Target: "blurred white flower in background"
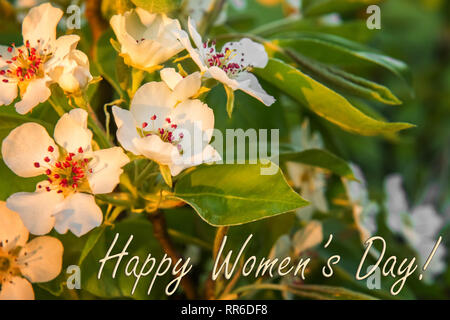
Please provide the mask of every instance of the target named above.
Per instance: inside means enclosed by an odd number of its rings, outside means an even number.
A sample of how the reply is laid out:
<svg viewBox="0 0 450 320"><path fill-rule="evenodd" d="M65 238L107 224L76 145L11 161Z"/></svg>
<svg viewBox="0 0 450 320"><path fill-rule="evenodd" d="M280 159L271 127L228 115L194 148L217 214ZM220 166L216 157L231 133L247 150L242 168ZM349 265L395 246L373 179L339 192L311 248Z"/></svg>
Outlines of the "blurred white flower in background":
<svg viewBox="0 0 450 320"><path fill-rule="evenodd" d="M376 202L370 201L366 181L361 169L354 164L351 164L351 168L357 181L345 179L344 183L353 213L353 217L359 232L362 243L363 243L369 238L374 235L377 230L377 226L376 217L379 211L379 208Z"/></svg>
<svg viewBox="0 0 450 320"><path fill-rule="evenodd" d="M431 252L439 237L439 233L444 225L444 218L437 213L433 206L429 205L421 205L409 207L407 198L405 192L402 187L402 177L398 174L394 174L387 177L385 181L387 223L391 230L395 233L402 236L417 252L420 263L424 264ZM443 272L446 268L445 259L446 249L441 242L425 273L425 279L427 279L427 275L436 276Z"/></svg>
<svg viewBox="0 0 450 320"><path fill-rule="evenodd" d="M295 162L286 162L287 174L291 180L295 188L299 190L301 195L312 204L297 210L297 216L301 219L310 220L315 210L326 212L328 211L328 207L325 195L326 183L326 178L323 170L319 168ZM322 139L318 133L311 133L310 127L308 121L304 121L301 126L294 128L291 134L291 144L295 146L297 151L302 151L310 149L319 149L323 148L323 143Z"/></svg>

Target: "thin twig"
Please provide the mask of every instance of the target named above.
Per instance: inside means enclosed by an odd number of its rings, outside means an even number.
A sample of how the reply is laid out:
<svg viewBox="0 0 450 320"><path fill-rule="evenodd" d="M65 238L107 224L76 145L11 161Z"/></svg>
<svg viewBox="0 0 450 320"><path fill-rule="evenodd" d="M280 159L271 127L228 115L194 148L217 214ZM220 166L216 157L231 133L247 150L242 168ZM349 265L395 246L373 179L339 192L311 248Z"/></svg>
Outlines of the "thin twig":
<svg viewBox="0 0 450 320"><path fill-rule="evenodd" d="M108 22L103 19L101 12L101 0L90 0L86 2L86 7L85 14L92 33L93 43L94 44L91 49L91 56L94 56L95 54L96 43L102 34L108 27Z"/></svg>
<svg viewBox="0 0 450 320"><path fill-rule="evenodd" d="M148 215L149 219L153 226L153 232L155 237L159 242L164 251L171 259L174 265L181 257L176 250L168 233L167 228L165 217L161 211L157 210L157 211L153 213ZM188 299L195 299L196 295L196 291L192 281L188 275L187 275L182 278L181 282L181 286L182 286Z"/></svg>
<svg viewBox="0 0 450 320"><path fill-rule="evenodd" d="M213 262L214 260L215 262L218 257L218 253L220 249L222 243L228 231L229 227L219 227L216 232L213 249ZM212 278L212 271L205 284L205 295L206 299L212 300L215 299L216 293L216 281L220 280L219 279L218 277L215 282ZM222 259L221 257L218 259Z"/></svg>

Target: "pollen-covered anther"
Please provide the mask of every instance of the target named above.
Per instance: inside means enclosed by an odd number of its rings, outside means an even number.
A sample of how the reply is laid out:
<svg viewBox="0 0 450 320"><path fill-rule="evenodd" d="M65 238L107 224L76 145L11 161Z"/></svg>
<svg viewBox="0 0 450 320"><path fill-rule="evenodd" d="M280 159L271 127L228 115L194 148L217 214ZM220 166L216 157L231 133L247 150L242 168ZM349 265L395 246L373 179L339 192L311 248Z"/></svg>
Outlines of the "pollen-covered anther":
<svg viewBox="0 0 450 320"><path fill-rule="evenodd" d="M150 117L150 122L143 122L140 128L137 128L138 133L143 137L154 135L159 136L162 141L170 143L177 146L182 138L180 134L178 140L175 139L175 135L173 133L175 129L177 129L178 125L174 123L171 118L167 117L161 127L157 127L155 124L155 121L157 118L156 114Z"/></svg>
<svg viewBox="0 0 450 320"><path fill-rule="evenodd" d="M39 44L37 48L31 48L29 41L26 41L25 45L17 48L14 43L6 50L13 55L10 59L6 61L7 65L0 71L0 75L5 77L2 81L6 83L11 82L25 82L37 78L41 78L43 74L44 63L48 60L49 56L44 53Z"/></svg>
<svg viewBox="0 0 450 320"><path fill-rule="evenodd" d="M45 173L47 176L48 185L45 186L45 190L49 192L53 190L57 191L59 193L69 194L79 188L85 183L86 178L86 173L93 173L89 166L91 159L84 156L85 154L83 147L79 147L76 153L67 153L59 157L59 159L55 159L48 156L45 157L43 167L46 168ZM40 168L42 166L38 161L34 163L35 168ZM54 147L50 146L48 150L51 154L54 150ZM38 189L42 189L41 185Z"/></svg>

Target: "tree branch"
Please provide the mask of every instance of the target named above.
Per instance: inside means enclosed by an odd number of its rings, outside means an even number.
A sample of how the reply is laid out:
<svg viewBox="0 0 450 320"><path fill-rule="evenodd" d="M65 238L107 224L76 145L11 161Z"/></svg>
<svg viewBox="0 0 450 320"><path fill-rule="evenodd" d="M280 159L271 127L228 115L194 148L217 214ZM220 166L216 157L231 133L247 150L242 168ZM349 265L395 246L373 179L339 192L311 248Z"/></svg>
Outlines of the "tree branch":
<svg viewBox="0 0 450 320"><path fill-rule="evenodd" d="M153 232L155 237L159 242L164 251L170 258L174 264L181 258L171 240L167 230L166 220L162 212L158 210L148 216L153 226ZM196 291L194 286L191 280L188 276L182 277L181 284L182 288L183 288L188 299L196 299Z"/></svg>

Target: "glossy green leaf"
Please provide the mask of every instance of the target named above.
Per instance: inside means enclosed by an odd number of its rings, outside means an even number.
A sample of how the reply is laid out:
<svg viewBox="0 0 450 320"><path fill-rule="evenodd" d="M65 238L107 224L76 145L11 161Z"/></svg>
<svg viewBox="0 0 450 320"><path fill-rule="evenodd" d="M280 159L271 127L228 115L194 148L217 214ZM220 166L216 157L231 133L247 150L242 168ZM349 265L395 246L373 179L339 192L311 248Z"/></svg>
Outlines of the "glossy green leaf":
<svg viewBox="0 0 450 320"><path fill-rule="evenodd" d="M216 226L237 225L246 223L288 212L309 204L290 188L280 170L271 175L262 175L261 170L267 167L260 164L226 165L218 165L202 166L182 176L175 185L174 197L184 201L193 207L202 218L209 223Z"/></svg>
<svg viewBox="0 0 450 320"><path fill-rule="evenodd" d="M407 65L401 61L376 52L369 48L352 41L333 35L314 32L304 32L302 33L296 33L295 38L274 40L276 44L283 48L291 48L302 55L327 64L343 66L343 67L360 68L370 66L380 67L389 71L410 85L412 80L410 71Z"/></svg>
<svg viewBox="0 0 450 320"><path fill-rule="evenodd" d="M263 69L255 69L255 73L262 78L270 82L289 95L320 116L348 131L362 135L370 136L386 134L413 127L413 125L406 123L388 123L374 119L366 115L350 104L350 102L342 96L316 81L299 70L277 59L270 59L268 65Z"/></svg>
<svg viewBox="0 0 450 320"><path fill-rule="evenodd" d="M316 19L312 18L285 18L280 20L274 21L254 29L249 33L268 38L273 38L282 36L286 38L293 38L297 36L299 32L307 32L322 33L339 36L359 42L366 42L373 37L376 32L375 30L369 30L366 26L365 21L345 21L338 25L327 25L322 23Z"/></svg>
<svg viewBox="0 0 450 320"><path fill-rule="evenodd" d="M306 0L304 3L304 14L307 16L313 16L325 14L330 13L342 13L350 11L367 7L370 5L377 4L384 0Z"/></svg>
<svg viewBox="0 0 450 320"><path fill-rule="evenodd" d="M293 152L285 153L280 155L280 160L285 161L297 162L308 165L313 166L319 167L330 171L342 177L353 179L355 178L351 169L347 162L328 151L323 149L309 149L303 151L297 152Z"/></svg>

